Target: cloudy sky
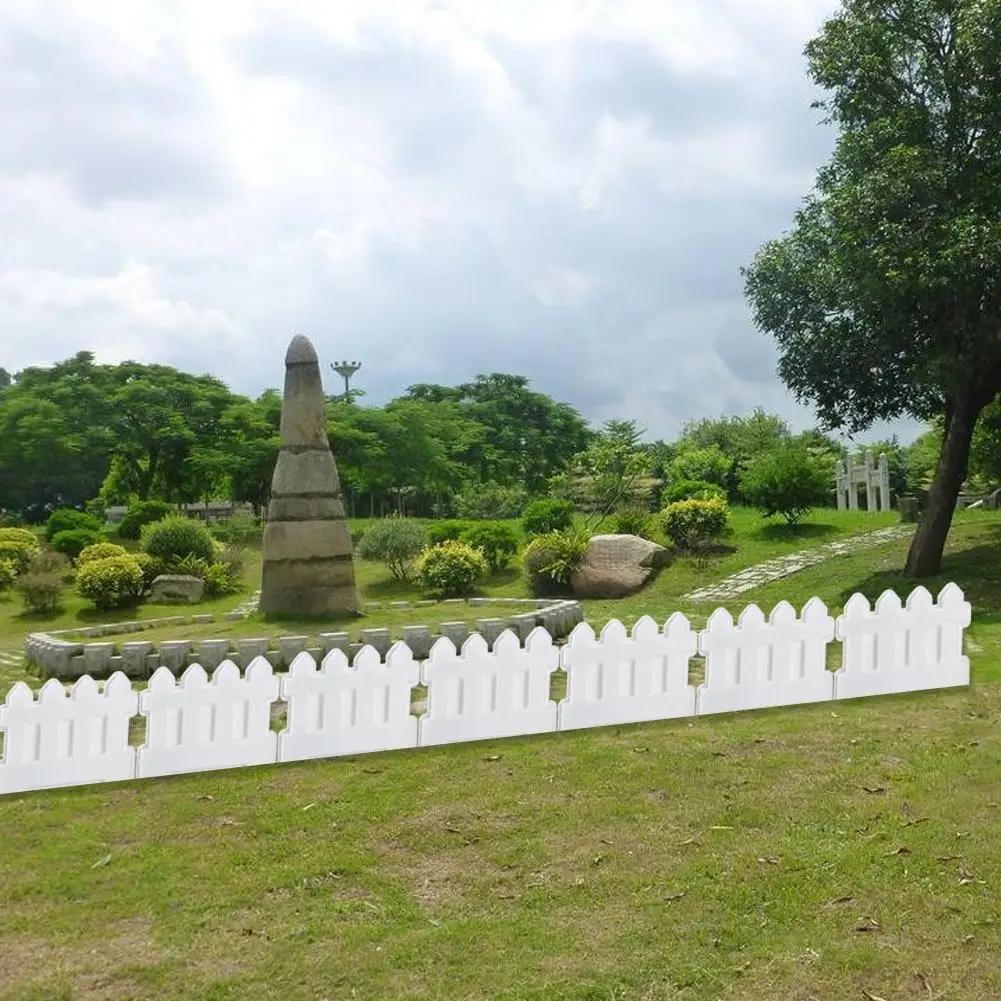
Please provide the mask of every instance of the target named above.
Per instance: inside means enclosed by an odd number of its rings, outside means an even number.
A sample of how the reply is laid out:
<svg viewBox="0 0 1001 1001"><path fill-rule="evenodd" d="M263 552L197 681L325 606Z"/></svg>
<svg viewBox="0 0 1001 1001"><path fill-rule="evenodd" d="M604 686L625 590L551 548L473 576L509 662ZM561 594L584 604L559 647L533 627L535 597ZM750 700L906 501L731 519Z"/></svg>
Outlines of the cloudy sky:
<svg viewBox="0 0 1001 1001"><path fill-rule="evenodd" d="M577 405L590 420L635 416L653 436L671 436L687 418L746 412L759 404L803 427L813 422L777 382L772 344L750 324L738 270L760 243L782 233L832 145L804 74L803 45L836 6L833 0L328 0L59 0L0 0L0 364L12 371L91 349L102 362L131 358L216 374L242 393L280 384L285 343L294 332L310 335L325 363L347 357L364 363L355 384L379 403L417 382L455 383L492 370L525 374L542 390Z"/></svg>

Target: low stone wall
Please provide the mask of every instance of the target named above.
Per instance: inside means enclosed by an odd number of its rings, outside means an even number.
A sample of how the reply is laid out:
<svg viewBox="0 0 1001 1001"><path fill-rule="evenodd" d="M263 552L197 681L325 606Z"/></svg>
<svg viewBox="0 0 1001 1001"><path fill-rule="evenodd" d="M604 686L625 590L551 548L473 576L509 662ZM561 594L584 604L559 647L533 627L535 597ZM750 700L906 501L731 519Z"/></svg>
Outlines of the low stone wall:
<svg viewBox="0 0 1001 1001"><path fill-rule="evenodd" d="M565 637L584 616L580 602L568 600L472 598L442 601L390 602L386 607L401 609L431 606L455 606L478 607L501 604L532 609L504 618L478 618L472 631L463 621L441 623L441 634L433 634L427 625L405 625L396 630L388 628L361 628L361 642L353 642L348 631L262 637L191 640L82 642L63 638L67 635L95 637L140 632L145 629L216 622L214 615L176 616L27 635L24 655L47 676L70 681L86 674L100 677L118 670L133 678L147 678L162 665L179 675L190 663L199 663L210 673L224 659L232 659L243 669L256 656L265 656L276 670L285 670L299 652L306 651L319 660L334 648L343 650L350 660L365 644L375 647L383 657L396 639L407 643L418 660L426 658L435 640L445 635L459 648L471 631L480 632L490 645L504 629L513 629L523 642L535 627L543 626L555 640ZM228 612L220 618L230 621L244 616ZM367 603L365 608L382 607L381 603Z"/></svg>

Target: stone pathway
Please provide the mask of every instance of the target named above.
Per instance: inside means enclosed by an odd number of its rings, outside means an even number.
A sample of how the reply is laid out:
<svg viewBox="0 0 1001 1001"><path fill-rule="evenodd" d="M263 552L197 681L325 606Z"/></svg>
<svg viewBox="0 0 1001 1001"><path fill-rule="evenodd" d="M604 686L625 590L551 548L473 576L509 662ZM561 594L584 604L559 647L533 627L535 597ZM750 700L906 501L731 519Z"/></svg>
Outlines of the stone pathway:
<svg viewBox="0 0 1001 1001"><path fill-rule="evenodd" d="M257 590L249 598L236 607L233 611L234 615L239 615L246 617L257 611L261 592Z"/></svg>
<svg viewBox="0 0 1001 1001"><path fill-rule="evenodd" d="M914 525L896 525L814 548L793 553L758 564L706 587L685 595L683 600L695 602L724 601L764 584L787 577L807 567L815 565L835 556L856 552L909 536L914 530Z"/></svg>

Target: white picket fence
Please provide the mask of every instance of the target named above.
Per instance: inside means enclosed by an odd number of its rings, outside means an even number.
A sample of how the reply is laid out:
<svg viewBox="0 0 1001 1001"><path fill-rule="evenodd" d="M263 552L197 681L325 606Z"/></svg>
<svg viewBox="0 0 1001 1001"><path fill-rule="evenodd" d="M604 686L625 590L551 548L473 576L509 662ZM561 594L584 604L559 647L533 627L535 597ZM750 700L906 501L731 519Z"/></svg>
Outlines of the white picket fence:
<svg viewBox="0 0 1001 1001"><path fill-rule="evenodd" d="M0 793L15 792L655 720L967 685L970 661L963 654L963 632L970 622L970 606L955 583L946 585L936 599L918 586L903 605L895 593L885 591L872 608L862 595L853 596L836 622L819 599L808 601L799 616L788 602L780 602L767 617L753 604L736 618L719 608L698 633L681 613L672 614L661 629L646 615L628 632L619 620L610 620L597 636L586 622L576 627L561 650L542 627L530 633L523 648L512 631L501 633L490 650L481 635L472 633L459 651L448 638L439 639L421 665L403 642L395 643L383 662L374 647L364 647L350 665L341 650L332 650L319 666L308 653L300 653L280 679L263 656L251 661L243 675L232 661L223 661L210 677L195 663L178 679L162 667L139 694L120 672L101 685L84 676L69 691L55 679L44 684L36 699L27 684L17 682L0 708L0 729L5 735L0 771ZM138 749L129 745L129 724L138 712L145 720L145 741ZM565 671L568 690L558 705L549 694L554 671ZM427 687L427 709L419 718L411 712L412 693L418 683ZM279 733L271 728L272 707L280 699L287 705L287 724ZM828 645L836 640L842 643L841 667L833 672L826 670ZM705 659L704 683L690 683L690 662L697 653Z"/></svg>

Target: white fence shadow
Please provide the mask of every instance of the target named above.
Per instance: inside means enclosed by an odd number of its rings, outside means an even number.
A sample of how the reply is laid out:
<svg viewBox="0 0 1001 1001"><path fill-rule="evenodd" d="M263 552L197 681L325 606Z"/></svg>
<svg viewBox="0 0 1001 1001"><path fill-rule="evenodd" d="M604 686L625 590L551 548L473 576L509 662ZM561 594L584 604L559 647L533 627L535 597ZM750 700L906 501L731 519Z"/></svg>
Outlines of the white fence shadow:
<svg viewBox="0 0 1001 1001"><path fill-rule="evenodd" d="M756 605L747 606L735 620L719 608L699 633L677 612L662 627L645 615L628 631L619 620L609 620L597 637L589 624L579 624L559 651L546 630L537 627L522 646L512 630L500 634L491 650L482 636L473 633L458 651L448 638L440 639L420 666L405 643L395 643L383 663L374 647L363 647L351 665L340 650L332 650L319 666L308 653L299 653L282 679L262 656L250 662L244 674L227 659L210 676L194 663L178 679L161 667L140 694L120 672L102 685L84 676L69 690L56 680L45 682L36 698L24 682L14 685L0 709L0 729L5 735L0 771L0 794L512 736L968 685L969 661L963 654L963 632L970 622L970 606L956 584L947 584L935 601L924 587L915 588L905 602L888 590L871 607L863 595L852 596L836 623L819 598L809 600L799 616L789 602L780 602L767 618ZM138 710L145 723L145 741L138 749L129 745L129 727ZM559 668L567 675L566 697L557 704L550 696L552 675ZM690 678L691 661L698 651L705 659L704 682L696 689ZM427 709L419 718L410 711L416 685L427 687ZM280 698L287 706L287 720L280 733L272 729L273 706ZM833 641L841 643L841 668L827 671L828 648Z"/></svg>

